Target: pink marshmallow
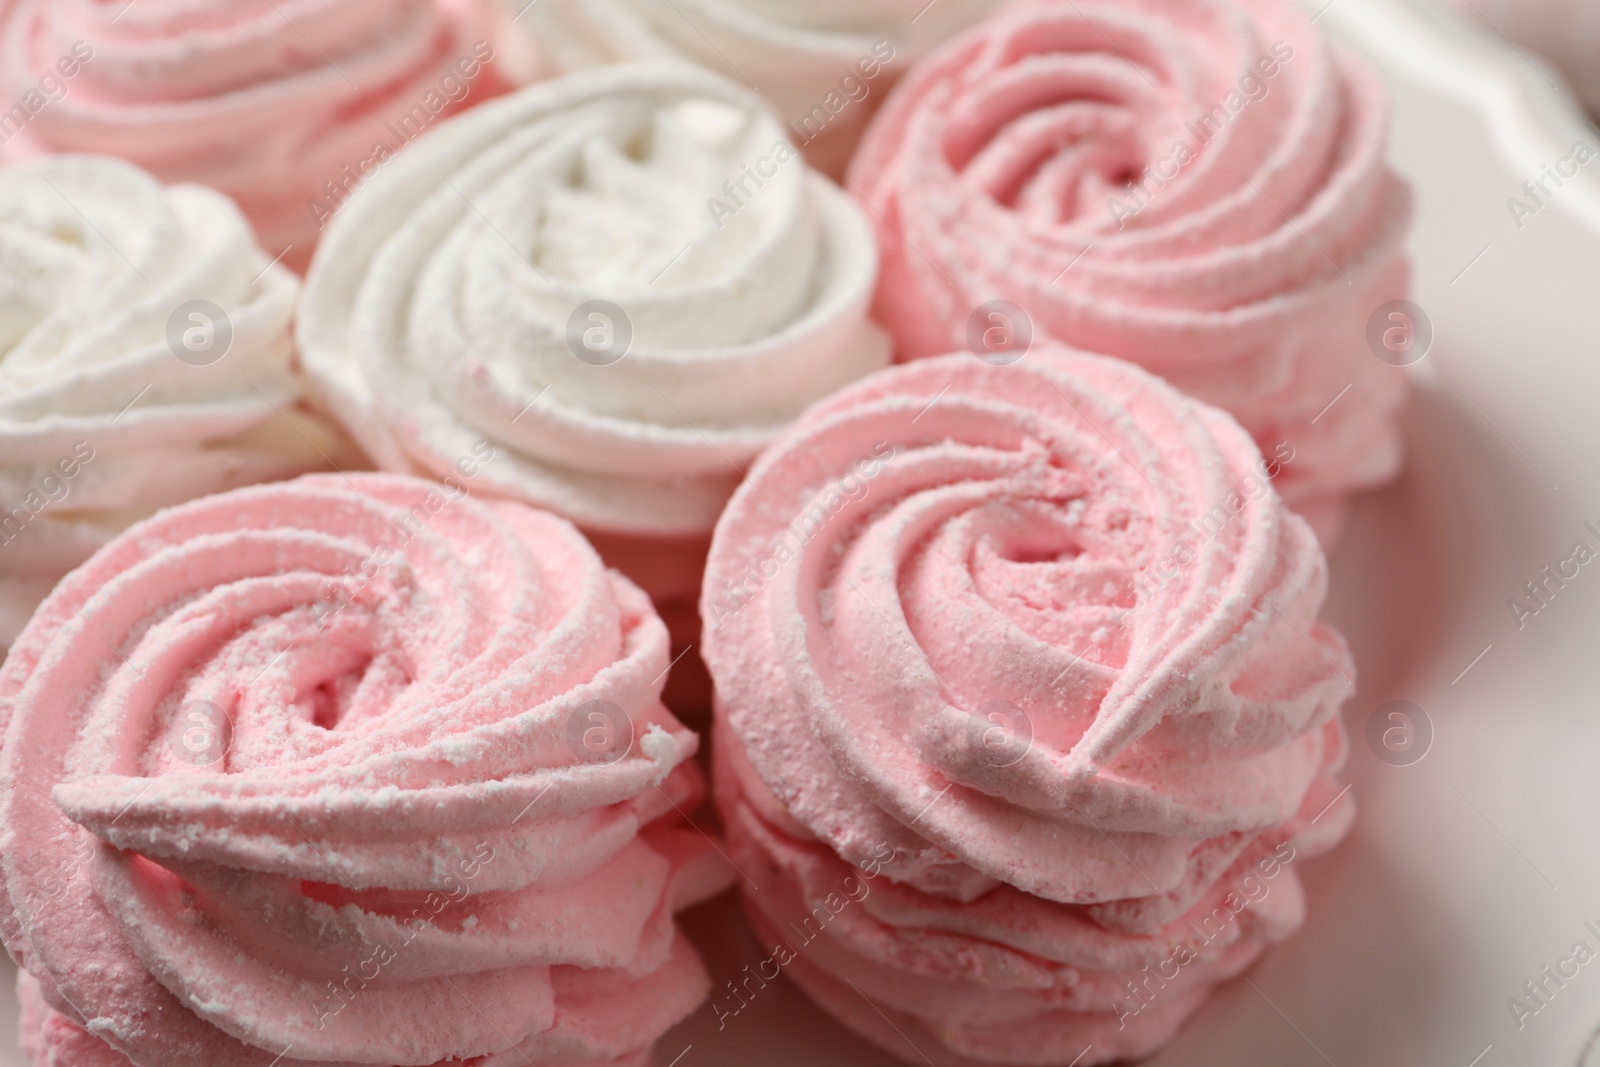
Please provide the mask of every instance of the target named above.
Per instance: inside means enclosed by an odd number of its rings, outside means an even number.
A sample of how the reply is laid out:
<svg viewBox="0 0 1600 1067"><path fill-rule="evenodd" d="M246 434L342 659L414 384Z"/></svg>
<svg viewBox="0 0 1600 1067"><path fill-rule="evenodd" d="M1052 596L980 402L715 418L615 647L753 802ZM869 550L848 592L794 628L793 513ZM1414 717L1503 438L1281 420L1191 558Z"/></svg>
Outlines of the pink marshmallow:
<svg viewBox="0 0 1600 1067"><path fill-rule="evenodd" d="M25 1028L32 1062L129 1062L144 1067L346 1064L633 1062L704 997L709 979L673 923L673 913L722 889L731 874L699 834L674 825L702 791L694 738L658 699L668 663L666 630L639 589L614 573L567 521L509 502L481 503L461 491L400 475L320 475L206 498L158 514L115 540L62 582L21 635L1 673L0 934L24 971Z"/></svg>
<svg viewBox="0 0 1600 1067"><path fill-rule="evenodd" d="M1368 349L1368 321L1383 303L1407 295L1408 267L1401 244L1411 212L1408 188L1384 163L1385 101L1382 83L1362 62L1327 43L1298 6L1278 0L1024 0L947 43L909 74L873 122L852 165L849 183L872 207L883 258L876 313L895 336L901 361L965 348L981 304L1002 299L1022 309L1033 334L1137 363L1239 419L1267 456L1292 456L1279 491L1327 537L1336 531L1347 494L1385 482L1397 472L1403 447L1397 423L1407 379Z"/></svg>
<svg viewBox="0 0 1600 1067"><path fill-rule="evenodd" d="M1355 674L1341 635L1315 618L1326 592L1326 563L1312 531L1273 490L1274 468L1235 421L1131 365L1044 342L1014 366L994 367L968 355L929 359L870 376L815 407L759 460L715 529L701 605L707 659L717 691L716 794L737 862L764 871L746 903L762 936L790 930L851 878L872 881L862 907L843 907L792 965L794 979L847 1024L903 1056L908 1050L878 1009L936 1049L938 1064L1066 1062L1093 1042L1092 1064L1154 1051L1211 989L1300 925L1301 899L1293 860L1332 848L1354 814L1337 778L1347 747L1339 712ZM1174 971L1147 1004L1129 990L1157 964ZM1215 916L1216 931L1182 964L1167 958ZM1271 892L1252 895L1271 865Z"/></svg>

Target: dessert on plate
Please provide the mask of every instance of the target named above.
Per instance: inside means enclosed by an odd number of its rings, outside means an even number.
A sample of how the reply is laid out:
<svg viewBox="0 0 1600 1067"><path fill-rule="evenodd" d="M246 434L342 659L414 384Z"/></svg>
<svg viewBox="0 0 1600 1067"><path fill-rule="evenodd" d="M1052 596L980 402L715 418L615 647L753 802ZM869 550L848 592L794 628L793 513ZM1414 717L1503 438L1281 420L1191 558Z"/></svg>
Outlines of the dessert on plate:
<svg viewBox="0 0 1600 1067"><path fill-rule="evenodd" d="M1320 35L1307 9L1289 0L1023 0L941 46L905 78L867 131L848 180L870 204L883 255L876 314L893 332L899 360L965 349L1019 347L1040 336L1137 363L1237 417L1267 456L1284 463L1279 492L1327 538L1336 534L1347 495L1391 479L1403 458L1398 420L1408 379L1368 337L1407 292L1409 267L1402 246L1410 215L1409 190L1385 163L1386 96L1376 72Z"/></svg>
<svg viewBox="0 0 1600 1067"><path fill-rule="evenodd" d="M52 585L128 524L170 504L229 488L349 463L348 447L337 432L303 406L303 387L293 367L290 323L298 280L258 246L248 224L228 197L193 184L165 185L128 163L106 157L58 156L0 169L0 281L5 291L0 384L0 647L9 644Z"/></svg>
<svg viewBox="0 0 1600 1067"><path fill-rule="evenodd" d="M710 980L674 922L675 912L724 888L732 871L679 815L695 806L704 782L691 757L698 743L658 699L669 658L666 630L637 586L609 570L569 522L510 501L480 502L463 487L391 474L319 475L220 494L164 511L117 538L63 581L30 623L0 671L0 934L20 967L25 1049L31 1063L152 1067L580 1063L645 1065L653 1040L702 1001Z"/></svg>
<svg viewBox="0 0 1600 1067"><path fill-rule="evenodd" d="M924 360L868 377L814 407L759 459L716 527L701 604L706 657L716 687L713 794L726 826L732 858L762 890L745 893L747 911L774 964L849 1027L905 1060L945 1065L1107 1063L1159 1049L1210 990L1290 934L1302 921L1301 861L1338 843L1354 814L1338 776L1347 748L1338 708L1352 691L1354 671L1342 636L1316 619L1326 589L1326 563L1314 534L1273 489L1276 470L1234 420L1132 365L1044 343L1014 366L991 366L967 354Z"/></svg>

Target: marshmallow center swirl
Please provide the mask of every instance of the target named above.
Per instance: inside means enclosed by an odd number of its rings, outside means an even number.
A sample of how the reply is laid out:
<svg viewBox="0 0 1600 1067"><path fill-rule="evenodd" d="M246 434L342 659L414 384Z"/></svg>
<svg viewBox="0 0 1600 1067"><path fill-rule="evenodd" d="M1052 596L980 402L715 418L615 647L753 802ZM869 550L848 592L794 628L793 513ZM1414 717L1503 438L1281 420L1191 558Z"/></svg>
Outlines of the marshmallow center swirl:
<svg viewBox="0 0 1600 1067"><path fill-rule="evenodd" d="M607 68L542 85L475 109L407 148L335 218L311 271L299 329L307 367L330 404L385 468L444 472L471 440L487 436L508 454L486 477L496 490L551 508L594 530L661 535L706 533L749 460L810 401L887 362L887 342L865 316L877 270L870 229L853 203L802 164L777 121L752 96L714 75L679 64Z"/></svg>
<svg viewBox="0 0 1600 1067"><path fill-rule="evenodd" d="M682 882L697 853L656 820L695 800L694 739L658 700L667 662L667 634L641 591L607 569L570 523L511 503L483 504L447 488L393 475L327 475L216 496L166 511L120 538L66 579L25 631L0 674L0 719L6 725L0 804L5 942L57 1017L50 1032L92 1033L142 1067L336 1063L585 1062L635 1054L698 1002L706 979L672 923L673 910L709 885ZM601 726L628 734L627 747L589 746Z"/></svg>
<svg viewBox="0 0 1600 1067"><path fill-rule="evenodd" d="M967 356L930 360L872 377L817 406L759 462L716 529L703 598L707 653L723 713L754 777L744 793L777 798L767 817L821 839L858 867L892 844L892 878L965 899L999 882L1066 904L1195 896L1256 836L1285 824L1345 755L1337 713L1354 673L1343 639L1315 618L1326 589L1326 563L1309 527L1284 507L1250 438L1225 414L1194 403L1131 365L1052 347L1011 368L991 368Z"/></svg>
<svg viewBox="0 0 1600 1067"><path fill-rule="evenodd" d="M1408 269L1401 244L1410 215L1410 192L1385 163L1386 99L1378 76L1322 38L1303 11L1275 0L1132 0L1125 2L1027 0L944 45L905 80L875 122L852 165L850 181L874 207L885 264L877 312L895 335L900 359L941 354L965 346L976 307L1000 298L1021 307L1036 334L1137 363L1237 417L1268 455L1285 446L1296 453L1279 490L1317 524L1316 506L1393 476L1402 453L1396 415L1405 394L1405 377L1376 359L1365 335L1369 317L1386 301L1404 296Z"/></svg>

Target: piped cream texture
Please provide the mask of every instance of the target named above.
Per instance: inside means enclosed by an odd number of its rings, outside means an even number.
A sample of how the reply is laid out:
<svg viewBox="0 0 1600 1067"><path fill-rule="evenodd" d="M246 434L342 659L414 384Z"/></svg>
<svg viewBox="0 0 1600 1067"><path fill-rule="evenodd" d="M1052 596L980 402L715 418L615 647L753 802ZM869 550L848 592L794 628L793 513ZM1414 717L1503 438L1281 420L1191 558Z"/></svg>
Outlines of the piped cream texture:
<svg viewBox="0 0 1600 1067"><path fill-rule="evenodd" d="M214 496L165 511L115 540L60 584L0 668L0 934L23 969L24 1043L33 1064L135 1064L141 1067L468 1063L488 1067L535 1062L644 1064L652 1041L701 1002L710 980L672 920L675 912L723 889L732 871L679 816L703 795L694 737L658 700L668 662L666 630L638 588L608 569L569 522L510 502L486 503L448 487L388 474L321 475ZM587 735L595 707L631 743L595 749Z"/></svg>
<svg viewBox="0 0 1600 1067"><path fill-rule="evenodd" d="M294 369L289 326L299 281L259 247L245 219L228 197L196 185L165 185L128 163L104 157L61 156L0 169L0 348L0 644L9 644L51 586L126 526L164 506L249 483L289 477L347 460L339 434L304 406L304 387Z"/></svg>
<svg viewBox="0 0 1600 1067"><path fill-rule="evenodd" d="M481 476L491 490L561 513L588 530L646 538L705 537L749 461L811 402L889 361L887 338L867 317L878 263L870 228L856 203L801 162L781 127L756 97L715 75L677 62L604 68L536 85L455 118L402 152L336 216L308 276L297 332L306 366L322 399L385 469L445 474L476 440L488 438L504 453ZM581 312L595 300L609 303L597 319Z"/></svg>
<svg viewBox="0 0 1600 1067"><path fill-rule="evenodd" d="M1234 420L1128 364L1041 343L1015 366L992 367L968 355L928 359L870 377L816 406L761 458L717 525L702 603L706 658L716 685L715 792L735 858L766 891L746 893L747 908L763 937L787 937L813 915L837 914L785 969L823 1005L884 1048L905 1055L903 1032L940 1064L1066 1062L1092 1043L1084 1064L1147 1054L1165 1042L1207 991L1300 925L1302 906L1297 870L1282 863L1329 849L1347 830L1354 810L1337 777L1347 744L1338 712L1355 679L1343 638L1315 617L1326 592L1326 562L1310 527L1283 504L1254 444ZM1231 920L1180 966L1170 958L1222 906ZM864 872L875 877L860 906L815 911ZM1129 991L1165 960L1170 974L1147 1004ZM1240 909L1267 863L1274 869L1269 892Z"/></svg>
<svg viewBox="0 0 1600 1067"><path fill-rule="evenodd" d="M0 97L8 108L45 86L49 101L7 134L0 160L13 161L46 153L95 152L125 157L167 181L195 181L219 188L239 203L272 254L303 270L330 206L368 173L377 142L397 151L405 138L442 115L505 90L495 60L499 9L487 0L146 0L120 5L88 0L13 0L0 6Z"/></svg>
<svg viewBox="0 0 1600 1067"><path fill-rule="evenodd" d="M1406 296L1409 271L1402 244L1411 213L1410 190L1385 164L1386 96L1379 76L1323 37L1304 10L1281 0L1023 0L941 47L904 80L866 133L848 181L872 206L884 264L874 313L892 330L901 361L966 347L972 314L985 301L1007 300L1027 313L1033 334L1137 363L1236 417L1267 454L1294 455L1279 490L1327 538L1337 533L1347 495L1390 480L1403 458L1398 417L1408 389L1404 375L1376 358L1366 336L1369 318L1386 302Z"/></svg>
<svg viewBox="0 0 1600 1067"><path fill-rule="evenodd" d="M937 44L1002 5L996 0L837 0L678 0L672 5L653 0L543 0L525 8L516 0L505 0L521 11L514 24L549 68L564 72L613 63L674 58L699 64L760 92L804 145L807 158L833 177L842 173L866 123L904 72Z"/></svg>

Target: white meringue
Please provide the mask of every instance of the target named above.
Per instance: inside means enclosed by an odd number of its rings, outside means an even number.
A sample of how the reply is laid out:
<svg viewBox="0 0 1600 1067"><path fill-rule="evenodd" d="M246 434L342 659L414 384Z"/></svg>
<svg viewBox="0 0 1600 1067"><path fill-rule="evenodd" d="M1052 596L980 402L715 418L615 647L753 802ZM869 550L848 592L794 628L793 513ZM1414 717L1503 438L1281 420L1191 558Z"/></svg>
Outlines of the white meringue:
<svg viewBox="0 0 1600 1067"><path fill-rule="evenodd" d="M0 403L0 643L8 645L51 585L122 528L162 507L219 490L325 468L339 449L337 435L296 407L302 392L293 371L289 326L298 280L261 251L239 209L222 194L193 185L165 186L130 164L102 157L58 156L0 171Z"/></svg>
<svg viewBox="0 0 1600 1067"><path fill-rule="evenodd" d="M519 13L514 24L525 30L550 67L568 71L601 64L643 59L682 58L717 71L766 95L803 144L812 163L830 174L841 173L862 127L900 74L932 47L999 6L998 0L771 0L543 0L528 7L525 0L507 0Z"/></svg>
<svg viewBox="0 0 1600 1067"><path fill-rule="evenodd" d="M481 438L496 443L499 458L479 476L483 488L557 511L593 531L661 539L707 535L749 460L810 402L888 362L888 340L866 316L878 265L869 226L857 205L802 164L780 125L751 94L715 75L678 62L597 69L533 86L446 122L399 153L334 217L310 270L297 330L306 367L321 398L385 469L443 474Z"/></svg>

